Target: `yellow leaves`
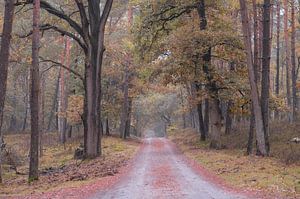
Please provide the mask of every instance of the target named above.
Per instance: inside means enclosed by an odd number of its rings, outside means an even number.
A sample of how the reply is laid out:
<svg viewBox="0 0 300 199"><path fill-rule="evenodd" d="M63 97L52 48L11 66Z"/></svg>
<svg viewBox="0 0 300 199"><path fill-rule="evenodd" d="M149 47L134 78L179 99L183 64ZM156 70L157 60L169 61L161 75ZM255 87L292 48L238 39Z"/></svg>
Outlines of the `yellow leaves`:
<svg viewBox="0 0 300 199"><path fill-rule="evenodd" d="M289 110L285 97L279 96L274 95L276 94L271 93L270 98L270 105L269 105L271 110L275 110L283 112L288 111L289 111Z"/></svg>
<svg viewBox="0 0 300 199"><path fill-rule="evenodd" d="M75 124L81 123L81 115L83 114L84 98L82 95L73 95L68 98L68 105L67 112L64 114L61 115L68 118L67 119L68 123Z"/></svg>
<svg viewBox="0 0 300 199"><path fill-rule="evenodd" d="M131 39L127 38L124 38L122 41L124 48L125 49L132 51L134 49L134 45Z"/></svg>
<svg viewBox="0 0 300 199"><path fill-rule="evenodd" d="M299 89L300 89L300 82L297 82L296 84L296 88Z"/></svg>

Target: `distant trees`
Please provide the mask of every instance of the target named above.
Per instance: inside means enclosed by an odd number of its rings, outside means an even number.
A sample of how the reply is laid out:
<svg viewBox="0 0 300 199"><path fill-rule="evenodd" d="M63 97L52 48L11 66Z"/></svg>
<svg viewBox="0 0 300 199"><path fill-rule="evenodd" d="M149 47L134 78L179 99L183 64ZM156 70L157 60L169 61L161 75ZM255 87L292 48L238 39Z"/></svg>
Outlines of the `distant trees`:
<svg viewBox="0 0 300 199"><path fill-rule="evenodd" d="M0 183L2 183L2 171L1 167L2 151L4 143L3 142L3 138L1 128L2 130L3 118L4 106L6 93L7 85L7 80L8 70L10 51L10 46L12 35L11 36L13 23L15 4L15 0L5 0L5 8L3 28L0 51L0 104Z"/></svg>
<svg viewBox="0 0 300 199"><path fill-rule="evenodd" d="M191 113L196 120L200 134L203 141L209 136L211 148L220 149L222 148L221 138L223 122L223 118L221 106L232 99L227 98L225 93L228 87L221 81L227 70L231 70L232 74L237 72L229 68L233 64L241 65L238 55L241 44L238 39L233 38L234 33L232 24L224 20L225 16L221 14L215 18L211 17L211 10L224 6L228 10L227 15L232 11L225 6L216 1L209 2L200 0L198 1L186 1L182 4L161 2L155 5L153 13L147 10L146 4L143 13L152 13L150 14L142 17L143 23L140 27L138 39L140 38L141 57L151 62L159 57L159 53L164 54L170 52L165 61L158 62L164 66L161 73L165 74L166 82L170 83L186 85L191 85L190 94L191 112L195 109L197 114ZM226 55L219 52L232 51L231 55ZM235 107L229 107L228 116ZM216 24L228 24L227 28ZM228 119L228 125L230 125L230 119ZM232 92L237 92L233 88ZM233 105L235 103L228 103Z"/></svg>
<svg viewBox="0 0 300 199"><path fill-rule="evenodd" d="M158 2L154 4L148 1L147 5L141 6L141 21L136 38L139 43L137 50L143 62L150 63L156 62L162 55L166 55L164 60L154 66L162 65L160 73L166 77L164 82L184 85L190 95L188 100L193 121L198 129L202 140L209 138L212 148L222 148L221 137L223 133L222 127L224 122L227 135L230 131L230 126L245 120L250 123L247 152L251 153L256 140L257 153L264 156L269 154L270 149L269 136L270 121L274 118L280 119L287 118L295 120L297 111L297 79L298 75L297 62L297 43L295 35L295 10L299 2L293 1L276 1L276 8L271 1L251 1L251 9L247 9L248 1L240 2L247 14L239 12L239 6L231 2L222 4L218 1L200 1L186 1L181 4L174 2ZM273 45L272 41L273 33L276 33L276 61L271 60ZM241 47L241 39L234 40L230 36L236 33L240 36L241 32L248 38ZM243 31L233 31L237 28L241 29L236 20L241 14L243 18ZM238 75L250 77L250 87L240 80ZM273 26L277 20L276 31L273 31ZM214 10L218 10L219 15L215 15ZM154 69L154 74L159 70ZM281 41L281 33L284 39ZM247 75L245 69L249 70ZM284 15L283 20L280 15ZM231 65L236 66L231 69ZM289 110L294 114L289 114ZM245 55L244 47L247 52ZM232 54L228 54L229 50Z"/></svg>

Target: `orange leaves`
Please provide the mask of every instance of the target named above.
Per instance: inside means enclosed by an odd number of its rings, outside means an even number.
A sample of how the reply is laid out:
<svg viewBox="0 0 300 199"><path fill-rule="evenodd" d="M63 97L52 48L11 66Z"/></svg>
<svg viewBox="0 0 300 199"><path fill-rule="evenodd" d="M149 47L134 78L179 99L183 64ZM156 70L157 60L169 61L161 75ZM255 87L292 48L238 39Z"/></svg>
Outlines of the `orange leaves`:
<svg viewBox="0 0 300 199"><path fill-rule="evenodd" d="M57 113L62 117L67 117L67 119L68 123L75 124L81 123L81 115L83 114L84 98L82 95L73 95L68 98L68 105L67 112L65 113Z"/></svg>

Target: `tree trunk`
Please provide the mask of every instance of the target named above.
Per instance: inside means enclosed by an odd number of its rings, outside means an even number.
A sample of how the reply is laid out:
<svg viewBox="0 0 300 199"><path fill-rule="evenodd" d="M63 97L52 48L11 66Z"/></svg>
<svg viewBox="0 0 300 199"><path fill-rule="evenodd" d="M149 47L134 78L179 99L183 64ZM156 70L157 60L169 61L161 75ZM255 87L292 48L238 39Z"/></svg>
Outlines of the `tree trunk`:
<svg viewBox="0 0 300 199"><path fill-rule="evenodd" d="M226 116L225 123L226 121L225 126L225 134L227 135L231 134L232 128L232 119L231 112L231 108L233 104L234 103L230 100L227 104Z"/></svg>
<svg viewBox="0 0 300 199"><path fill-rule="evenodd" d="M211 147L216 149L221 148L221 142L220 138L221 134L222 120L221 113L219 105L218 93L218 89L216 83L210 70L211 54L211 48L209 48L206 53L202 56L203 64L203 70L206 76L208 83L206 86L207 90L212 98L210 103L209 104L209 108L210 112L209 116L210 120L211 132L210 131L211 137ZM206 30L207 28L206 9L204 0L201 0L198 5L197 9L199 18L200 18L200 30Z"/></svg>
<svg viewBox="0 0 300 199"><path fill-rule="evenodd" d="M106 136L110 136L109 122L108 116L106 119L106 126L105 124L106 130Z"/></svg>
<svg viewBox="0 0 300 199"><path fill-rule="evenodd" d="M197 105L197 109L199 120L199 129L201 136L201 140L204 141L206 140L206 133L204 124L203 115L202 102L199 102Z"/></svg>
<svg viewBox="0 0 300 199"><path fill-rule="evenodd" d="M2 128L3 120L3 116L5 99L7 86L7 78L9 61L9 57L10 51L9 53L11 38L12 29L14 12L15 5L14 7L15 0L5 0L5 4L4 19L2 36L1 40L0 55L0 90L1 95L0 96L0 183L2 183L2 171L1 167L2 161L1 162L2 157L1 156L3 140L1 128Z"/></svg>
<svg viewBox="0 0 300 199"><path fill-rule="evenodd" d="M66 96L65 75L65 71L61 66L60 71L59 89L58 108L59 113L58 118L58 127L59 137L60 143L65 144L66 140L66 119L65 115L66 111ZM64 48L61 55L61 64L64 65L65 65L65 61L67 48L64 37L62 37L62 43L64 44Z"/></svg>
<svg viewBox="0 0 300 199"><path fill-rule="evenodd" d="M206 140L206 134L207 136L204 122L203 113L203 108L202 101L198 101L200 102L197 102L197 111L199 127L199 131L201 136L201 140L204 141ZM200 87L198 83L196 82L192 84L192 91L196 90L196 96L193 97L199 97L199 96L198 92L199 93L201 88Z"/></svg>
<svg viewBox="0 0 300 199"><path fill-rule="evenodd" d="M233 106L234 105L232 100L229 100L227 103L226 111L225 126L225 134L227 135L231 134L232 128L232 116L231 109ZM229 69L232 72L236 71L235 70L235 65L233 61L231 64L230 62Z"/></svg>
<svg viewBox="0 0 300 199"><path fill-rule="evenodd" d="M180 96L181 102L182 112L181 117L182 115L183 129L186 129L186 116L184 108L185 110L184 99L182 88L180 90Z"/></svg>
<svg viewBox="0 0 300 199"><path fill-rule="evenodd" d="M263 46L262 67L262 76L261 81L262 79L261 86L262 86L261 91L261 100L262 112L264 128L266 149L267 150L267 154L269 154L270 149L269 138L269 110L270 88L270 62L271 56L270 58L271 52L271 37L270 39L271 31L270 25L271 19L271 1L269 0L264 0L263 19Z"/></svg>
<svg viewBox="0 0 300 199"><path fill-rule="evenodd" d="M258 17L257 2L256 0L252 0L253 12L253 24L254 22L253 28L254 44L253 63L254 61L253 65L256 79L258 79L259 73L259 21Z"/></svg>
<svg viewBox="0 0 300 199"><path fill-rule="evenodd" d="M292 28L291 37L291 64L292 68L291 72L292 78L292 120L295 122L297 118L297 90L296 85L297 81L296 66L296 36L295 17L295 4L294 0L291 1L291 24Z"/></svg>
<svg viewBox="0 0 300 199"><path fill-rule="evenodd" d="M71 124L69 127L68 133L68 137L69 139L73 137L72 136L73 126Z"/></svg>
<svg viewBox="0 0 300 199"><path fill-rule="evenodd" d="M55 111L56 112L58 102L57 104L57 102L59 90L59 89L60 73L59 71L58 77L56 82L57 82L56 84L55 91L54 95L53 100L51 111L48 123L47 131L49 132L51 128L51 124L54 116ZM57 119L57 116L56 117Z"/></svg>
<svg viewBox="0 0 300 199"><path fill-rule="evenodd" d="M123 108L121 116L120 133L121 138L126 139L126 124L128 120L129 98L129 93L128 95L129 85L129 69L127 65L126 66L125 71L124 88L124 95Z"/></svg>
<svg viewBox="0 0 300 199"><path fill-rule="evenodd" d="M206 136L208 135L209 131L209 124L210 120L209 115L209 99L205 99L204 104L204 124Z"/></svg>
<svg viewBox="0 0 300 199"><path fill-rule="evenodd" d="M210 148L217 149L221 149L221 147L222 147L220 142L221 134L222 123L221 112L219 106L219 100L218 100L214 98L210 103L210 126L211 130L210 135L211 142L210 144Z"/></svg>
<svg viewBox="0 0 300 199"><path fill-rule="evenodd" d="M255 117L256 136L257 138L258 150L260 151L261 155L267 155L267 152L265 144L264 131L264 127L262 119L262 112L259 100L258 90L255 79L255 74L253 65L253 61L252 50L250 29L248 17L248 12L247 8L246 3L244 0L240 0L241 14L242 22L242 26L244 37L244 42L247 55L247 59L248 71L249 78L251 90L251 98L253 105L253 109Z"/></svg>
<svg viewBox="0 0 300 199"><path fill-rule="evenodd" d="M25 131L27 127L28 113L30 109L30 94L29 96L30 90L30 70L28 70L28 71L25 83L26 85L27 90L25 91L26 93L24 99L25 97L24 102L24 104L25 110L23 122L22 127L22 132L26 132Z"/></svg>
<svg viewBox="0 0 300 199"><path fill-rule="evenodd" d="M284 0L284 36L285 43L286 59L286 84L287 96L288 106L291 106L292 102L291 101L290 81L290 57L291 59L290 53L289 40L288 21L288 10L289 12L288 5L288 0ZM292 116L289 112L288 114L289 120L293 119L290 117Z"/></svg>
<svg viewBox="0 0 300 199"><path fill-rule="evenodd" d="M131 119L132 103L132 99L129 99L128 112L127 120L126 121L126 125L125 129L126 137L130 137L131 125Z"/></svg>
<svg viewBox="0 0 300 199"><path fill-rule="evenodd" d="M251 103L251 111L250 122L249 133L248 138L247 149L247 153L248 155L252 154L253 148L254 133L255 127L255 119L254 110L253 103Z"/></svg>
<svg viewBox="0 0 300 199"><path fill-rule="evenodd" d="M32 47L32 55L31 78L31 99L30 103L31 107L31 136L30 155L29 178L29 182L36 180L38 180L39 172L38 174L39 158L39 129L39 85L40 87L39 80L39 53L40 37L39 33L40 13L40 0L34 0L33 19L33 24Z"/></svg>
<svg viewBox="0 0 300 199"><path fill-rule="evenodd" d="M41 77L40 93L40 101L39 99L40 105L40 117L39 115L40 121L40 133L39 150L39 156L42 157L43 155L43 136L45 129L45 88L45 82L46 84L45 76Z"/></svg>
<svg viewBox="0 0 300 199"><path fill-rule="evenodd" d="M89 25L85 31L91 31L90 39L88 51L86 56L87 58L85 66L85 121L84 119L85 144L86 158L94 158L101 155L101 82L102 64L104 52L104 41L105 25L112 6L113 0L107 0L104 7L102 14L101 13L98 1L94 0L95 1L89 1L88 7L90 20Z"/></svg>
<svg viewBox="0 0 300 199"><path fill-rule="evenodd" d="M7 131L11 133L16 133L17 131L17 125L16 112L16 108L15 106L11 108L13 108L13 111L11 111L11 115L9 123L9 126ZM16 91L17 86L17 82L15 81L14 80L13 87L14 87L13 92L13 96L11 97L11 101L13 105L17 104L17 89Z"/></svg>
<svg viewBox="0 0 300 199"><path fill-rule="evenodd" d="M281 16L280 1L278 1L277 4L277 26L276 43L276 76L276 84L275 92L278 98L279 95L280 83L280 30ZM276 109L275 113L275 117L278 118L279 113Z"/></svg>

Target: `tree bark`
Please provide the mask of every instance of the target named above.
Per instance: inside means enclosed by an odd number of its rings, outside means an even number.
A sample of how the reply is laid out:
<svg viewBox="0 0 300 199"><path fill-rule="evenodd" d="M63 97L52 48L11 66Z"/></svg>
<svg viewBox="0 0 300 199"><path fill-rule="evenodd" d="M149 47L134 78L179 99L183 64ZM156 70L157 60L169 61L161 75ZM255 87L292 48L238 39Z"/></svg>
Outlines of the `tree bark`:
<svg viewBox="0 0 300 199"><path fill-rule="evenodd" d="M11 37L13 21L14 11L15 5L14 7L15 0L5 0L5 4L4 19L2 36L1 40L0 55L0 91L1 95L0 96L0 183L2 183L2 171L1 167L2 163L1 159L2 159L1 155L2 149L2 144L3 139L1 130L3 122L3 116L5 99L7 86L7 78L9 61Z"/></svg>
<svg viewBox="0 0 300 199"><path fill-rule="evenodd" d="M106 126L105 124L106 132L106 136L110 136L109 122L108 116L106 119Z"/></svg>
<svg viewBox="0 0 300 199"><path fill-rule="evenodd" d="M199 101L197 104L197 109L199 125L199 131L201 136L201 140L204 141L206 140L206 134L207 136L204 122L203 113L203 108L202 101ZM196 90L197 94L197 96L199 95L198 92L200 92L200 87L198 83L197 82L193 84L192 85L192 90Z"/></svg>
<svg viewBox="0 0 300 199"><path fill-rule="evenodd" d="M48 123L47 131L49 132L51 128L51 124L54 116L55 111L56 112L58 102L57 104L57 102L59 90L59 89L60 73L59 71L58 76L56 83L57 82L56 84L55 91L54 95L53 100L51 111Z"/></svg>
<svg viewBox="0 0 300 199"><path fill-rule="evenodd" d="M251 98L253 105L253 109L255 117L256 137L257 137L258 149L260 151L261 155L267 155L267 152L265 144L264 132L264 128L262 118L262 112L259 100L258 89L255 80L255 76L253 64L253 59L252 50L250 29L248 16L248 12L247 8L246 3L244 0L240 0L241 13L242 25L243 32L244 36L244 42L247 55L247 59L248 71L249 78L251 90Z"/></svg>
<svg viewBox="0 0 300 199"><path fill-rule="evenodd" d="M26 88L27 90L25 91L26 93L24 97L25 98L24 100L24 104L25 110L23 122L22 127L22 132L26 132L25 131L27 127L28 113L30 109L30 94L29 96L30 90L30 70L28 70L27 75L25 82Z"/></svg>
<svg viewBox="0 0 300 199"><path fill-rule="evenodd" d="M262 63L261 94L261 100L262 112L264 128L264 135L267 153L268 155L270 150L269 137L269 111L270 89L270 70L271 40L270 36L271 34L271 1L269 0L264 0L263 13L263 50Z"/></svg>
<svg viewBox="0 0 300 199"><path fill-rule="evenodd" d="M66 140L66 119L65 115L66 109L66 84L65 86L66 80L65 75L65 71L61 66L60 71L60 73L59 78L60 76L59 85L59 89L58 108L59 113L58 118L58 127L59 137L60 143L65 144ZM67 47L64 36L63 38L62 36L62 42L64 45L64 47L61 56L61 64L64 65L65 63L65 62Z"/></svg>
<svg viewBox="0 0 300 199"><path fill-rule="evenodd" d="M288 29L288 14L289 10L288 5L288 0L284 0L284 36L285 44L286 62L286 87L287 93L286 91L287 96L288 106L290 107L292 104L291 98L290 83L290 57L291 59L290 52L289 40ZM289 112L288 114L289 120L293 119L290 117L292 116Z"/></svg>
<svg viewBox="0 0 300 199"><path fill-rule="evenodd" d="M281 14L281 10L280 1L277 1L276 9L277 11L277 25L276 42L276 76L276 84L275 92L278 98L279 95L280 83L280 32ZM279 113L276 109L275 113L275 117L278 118Z"/></svg>
<svg viewBox="0 0 300 199"><path fill-rule="evenodd" d="M297 82L296 65L296 35L295 16L295 4L294 0L291 1L291 30L292 28L291 35L291 64L292 68L291 72L292 78L292 118L293 122L295 122L297 118L297 90L296 86Z"/></svg>
<svg viewBox="0 0 300 199"><path fill-rule="evenodd" d="M227 103L226 111L225 126L225 134L227 135L231 134L232 128L232 115L231 110L233 106L234 105L232 100L229 100ZM232 72L236 71L235 70L235 63L233 62L231 62L229 66L229 70Z"/></svg>
<svg viewBox="0 0 300 199"><path fill-rule="evenodd" d="M85 120L84 124L85 140L85 144L86 158L94 158L101 155L101 82L102 64L104 52L104 41L105 25L110 12L112 6L113 0L107 0L103 10L102 15L100 15L100 9L98 0L89 1L88 7L89 13L89 23L85 21L84 24L88 27L83 30L86 31L90 31L90 40L88 43L89 48L88 48L86 64L85 65Z"/></svg>
<svg viewBox="0 0 300 199"><path fill-rule="evenodd" d="M131 120L132 104L132 99L129 99L128 111L128 115L127 117L125 131L126 137L130 137L131 131Z"/></svg>
<svg viewBox="0 0 300 199"><path fill-rule="evenodd" d="M204 124L206 136L208 135L209 131L209 124L210 120L209 115L209 99L205 99L204 104Z"/></svg>
<svg viewBox="0 0 300 199"><path fill-rule="evenodd" d="M39 78L39 55L40 35L39 31L40 15L40 0L34 0L33 19L33 24L32 47L32 55L31 78L31 99L30 103L31 111L31 134L30 155L29 178L29 182L33 181L38 180L39 175L38 171L39 161L39 129L40 131L39 124L39 85L40 87Z"/></svg>
<svg viewBox="0 0 300 199"><path fill-rule="evenodd" d="M128 120L129 110L129 92L128 94L129 86L129 68L127 64L125 70L124 87L124 91L123 89L124 95L123 104L123 108L121 116L120 133L121 138L126 139L126 125Z"/></svg>
<svg viewBox="0 0 300 199"><path fill-rule="evenodd" d="M227 135L231 134L232 128L232 119L231 112L231 108L233 104L234 103L230 100L227 104L226 116L225 123L226 121L225 126L225 134Z"/></svg>
<svg viewBox="0 0 300 199"><path fill-rule="evenodd" d="M253 31L254 45L253 50L254 48L253 55L253 64L255 75L256 80L258 79L259 73L259 22L258 15L257 2L256 0L252 0L253 14Z"/></svg>
<svg viewBox="0 0 300 199"><path fill-rule="evenodd" d="M45 88L46 90L45 85L46 83L45 76L41 76L40 89L40 101L39 99L40 105L40 117L39 115L40 122L40 126L39 149L39 156L42 157L43 155L43 135L45 132Z"/></svg>
<svg viewBox="0 0 300 199"><path fill-rule="evenodd" d="M206 76L208 83L206 86L206 88L210 95L211 99L209 106L210 113L209 114L210 123L211 131L210 133L211 137L211 142L210 147L213 148L217 149L221 148L221 142L220 138L221 134L222 122L221 111L219 105L218 93L218 89L216 83L210 70L211 54L211 48L209 48L206 53L202 56L203 64L203 70ZM197 10L200 21L200 30L206 30L207 28L206 9L204 0L201 0L198 4Z"/></svg>

